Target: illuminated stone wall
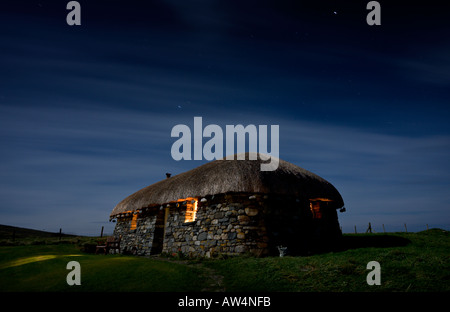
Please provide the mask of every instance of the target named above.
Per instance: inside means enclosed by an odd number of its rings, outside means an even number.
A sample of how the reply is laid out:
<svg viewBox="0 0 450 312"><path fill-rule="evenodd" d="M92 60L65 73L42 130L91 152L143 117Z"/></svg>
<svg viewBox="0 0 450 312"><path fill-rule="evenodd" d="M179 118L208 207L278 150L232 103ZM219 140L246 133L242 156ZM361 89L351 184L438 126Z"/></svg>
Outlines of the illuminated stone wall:
<svg viewBox="0 0 450 312"><path fill-rule="evenodd" d="M137 220L137 225L135 230L131 230L131 222L132 218L131 216L118 219L114 232L115 238L121 237L120 248L121 246L121 252L127 254L146 255L150 255L154 239L154 232L156 220L156 215L146 215L142 216L139 216Z"/></svg>
<svg viewBox="0 0 450 312"><path fill-rule="evenodd" d="M309 200L286 196L251 194L223 194L198 199L197 211L195 221L185 223L186 204L180 203L173 203L153 208L140 214L137 219L137 225L135 230L130 230L131 222L131 216L118 219L114 235L118 237L122 235L121 246L122 251L129 252L139 255L148 255L162 252L170 255L181 254L194 257L214 257L220 255L235 255L249 253L258 256L279 255L278 246L288 247L288 251L292 254L305 254L314 249L325 241L331 241L335 238L341 236L335 208L323 209L321 219L314 219L310 207ZM164 229L164 218L167 218ZM155 249L155 244L161 245Z"/></svg>
<svg viewBox="0 0 450 312"><path fill-rule="evenodd" d="M167 221L163 252L170 254L182 253L189 256L204 256L209 257L221 254L240 254L248 252L258 255L267 255L267 248L269 239L265 225L263 207L257 199L249 199L250 195L222 195L207 198L204 202L198 201L196 220L192 222L184 223L184 210L172 210Z"/></svg>

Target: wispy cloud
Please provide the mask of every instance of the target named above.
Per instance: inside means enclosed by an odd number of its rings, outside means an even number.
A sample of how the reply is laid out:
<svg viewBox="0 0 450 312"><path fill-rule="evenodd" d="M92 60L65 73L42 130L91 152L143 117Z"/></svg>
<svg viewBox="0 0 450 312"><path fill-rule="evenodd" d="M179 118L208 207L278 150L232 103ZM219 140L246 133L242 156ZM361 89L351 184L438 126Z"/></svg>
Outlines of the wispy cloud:
<svg viewBox="0 0 450 312"><path fill-rule="evenodd" d="M425 47L420 51L417 52L421 54L419 55L410 56L396 61L399 69L399 74L405 79L411 79L420 83L424 83L436 86L442 87L450 85L450 46L439 44L432 44Z"/></svg>
<svg viewBox="0 0 450 312"><path fill-rule="evenodd" d="M27 224L49 228L53 223L55 232L60 227L73 232L97 233L101 221L107 222L110 211L123 198L143 187L163 179L165 172L179 173L198 166L200 162L188 161L175 162L170 156L170 148L175 139L170 137L170 129L178 123L191 124L194 116L187 114L182 115L138 113L124 109L107 111L90 110L85 108L58 109L50 108L22 108L1 106L1 132L0 141L3 147L0 157L1 165L0 183L1 187L0 202L2 220L16 224ZM439 222L450 215L446 204L450 199L448 192L449 176L450 136L407 137L362 131L351 127L333 126L288 118L271 118L257 114L245 114L237 118L223 110L223 114L203 119L205 125L214 123L224 127L228 124L280 124L280 157L316 173L333 183L343 196L348 212L341 216L343 225L349 228L353 222L365 222L397 219L418 223L427 216L427 223Z"/></svg>
<svg viewBox="0 0 450 312"><path fill-rule="evenodd" d="M292 139L282 146L288 159L326 178L337 187L343 196L348 212L342 216L344 225L348 229L352 222L365 223L375 221L387 223L394 220L418 224L433 223L442 224L443 219L450 220L450 213L447 203L450 199L450 195L446 190L450 185L450 166L447 160L450 156L450 135L413 137L365 132L359 129L302 123L291 127ZM345 221L349 215L349 222ZM279 154L283 155L283 149Z"/></svg>
<svg viewBox="0 0 450 312"><path fill-rule="evenodd" d="M194 168L206 161L174 161L170 156L171 128L178 124L193 125L193 116L202 116L205 125L263 124L280 126L280 157L323 176L336 186L343 196L348 210L342 217L344 223L396 220L436 223L448 218L449 155L448 96L449 48L437 32L424 32L440 24L414 25L413 37L403 35L405 22L411 23L410 15L395 16L396 23L384 26L375 33L371 27L351 27L350 12L324 14L323 6L300 3L251 5L231 2L209 3L193 6L178 1L146 2L147 8L116 2L106 7L90 5L92 15L79 32L60 21L60 8L49 4L25 8L12 2L0 14L10 27L2 31L0 45L0 145L0 215L3 222L20 225L53 226L94 233L118 201L133 192L164 177L165 172L179 173Z"/></svg>

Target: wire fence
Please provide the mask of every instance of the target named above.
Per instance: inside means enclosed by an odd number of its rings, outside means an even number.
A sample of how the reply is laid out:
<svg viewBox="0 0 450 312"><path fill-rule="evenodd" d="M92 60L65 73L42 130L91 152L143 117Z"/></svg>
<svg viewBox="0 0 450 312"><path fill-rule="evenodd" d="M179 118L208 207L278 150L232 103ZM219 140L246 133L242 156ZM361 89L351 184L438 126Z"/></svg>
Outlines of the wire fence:
<svg viewBox="0 0 450 312"><path fill-rule="evenodd" d="M391 224L387 225L383 224L379 225L375 228L369 221L367 225L354 225L351 231L347 225L345 232L343 231L343 227L341 225L341 231L344 233L348 233L348 234L352 233L356 234L373 233L383 233L402 232L409 233L407 222L400 225L393 225ZM423 231L425 230L429 230L432 228L428 224L424 224L423 227L415 224L413 227L414 230L409 232Z"/></svg>

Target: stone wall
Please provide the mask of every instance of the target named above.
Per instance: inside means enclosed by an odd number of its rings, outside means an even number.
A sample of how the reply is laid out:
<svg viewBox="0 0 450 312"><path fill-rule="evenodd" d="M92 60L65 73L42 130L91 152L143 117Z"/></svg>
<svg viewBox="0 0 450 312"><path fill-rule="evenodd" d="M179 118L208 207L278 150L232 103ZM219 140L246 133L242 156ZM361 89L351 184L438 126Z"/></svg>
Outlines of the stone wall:
<svg viewBox="0 0 450 312"><path fill-rule="evenodd" d="M118 219L114 234L117 237L121 236L121 251L140 255L149 255L163 252L171 255L181 253L187 256L198 257L213 257L221 254L232 255L250 253L257 256L274 255L279 255L278 246L287 247L292 254L302 254L314 249L320 242L317 237L326 233L325 240L340 234L336 211L334 207L325 210L323 220L313 220L308 200L285 196L254 194L223 194L198 199L196 219L192 222L185 223L186 203L181 202L145 209L138 215L136 230L130 230L132 214Z"/></svg>
<svg viewBox="0 0 450 312"><path fill-rule="evenodd" d="M189 256L204 256L209 257L221 254L235 255L249 252L259 256L267 254L268 238L264 220L263 207L256 198L250 199L251 195L224 195L207 198L205 202L198 201L196 220L188 223L184 223L184 211L182 206L175 210L171 210L167 221L163 252L171 254L182 253Z"/></svg>
<svg viewBox="0 0 450 312"><path fill-rule="evenodd" d="M120 247L122 253L128 254L145 255L150 255L154 239L154 232L157 216L149 214L142 215L138 217L136 229L130 230L132 217L130 213L130 216L121 218L118 220L114 230L114 237L118 238L121 237Z"/></svg>

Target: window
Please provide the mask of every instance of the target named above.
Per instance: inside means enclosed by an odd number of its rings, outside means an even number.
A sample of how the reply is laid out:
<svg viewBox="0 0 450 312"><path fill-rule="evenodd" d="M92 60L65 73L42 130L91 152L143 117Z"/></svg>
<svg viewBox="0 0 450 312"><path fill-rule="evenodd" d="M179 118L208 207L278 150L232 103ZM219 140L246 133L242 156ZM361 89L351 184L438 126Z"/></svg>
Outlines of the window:
<svg viewBox="0 0 450 312"><path fill-rule="evenodd" d="M320 209L320 202L318 201L314 201L316 202L310 202L310 208L314 219L321 219L322 217L322 213Z"/></svg>
<svg viewBox="0 0 450 312"><path fill-rule="evenodd" d="M136 213L134 213L132 217L131 223L130 230L135 230L137 226L137 220L138 214Z"/></svg>
<svg viewBox="0 0 450 312"><path fill-rule="evenodd" d="M186 201L186 208L185 223L187 222L191 222L195 221L196 217L197 209L197 203L198 203L197 199L193 198L187 198L182 200L182 201Z"/></svg>
<svg viewBox="0 0 450 312"><path fill-rule="evenodd" d="M323 210L324 208L327 209L326 207L328 207L329 203L334 201L326 198L313 198L315 199L310 199L310 208L314 219L321 219L323 216Z"/></svg>

